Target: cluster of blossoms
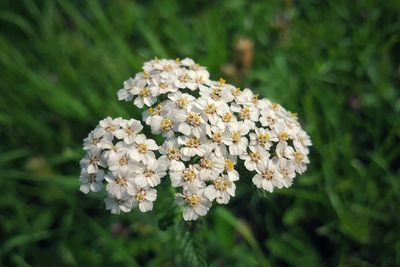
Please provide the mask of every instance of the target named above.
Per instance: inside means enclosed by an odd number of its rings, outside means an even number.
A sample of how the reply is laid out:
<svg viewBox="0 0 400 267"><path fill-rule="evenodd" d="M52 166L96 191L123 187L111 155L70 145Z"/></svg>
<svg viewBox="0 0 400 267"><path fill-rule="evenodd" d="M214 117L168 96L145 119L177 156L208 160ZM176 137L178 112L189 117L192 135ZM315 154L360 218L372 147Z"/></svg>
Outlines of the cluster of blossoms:
<svg viewBox="0 0 400 267"><path fill-rule="evenodd" d="M143 122L148 125L153 135L162 135L164 142L158 146L155 141L140 133L143 127L139 120L131 120L105 118L89 135L84 141L84 149L88 152L81 162L81 192L101 191L105 179L108 196L105 200L106 206L112 213L127 212L138 205L141 212L150 211L157 196L155 188L168 173L172 187L181 188L181 193L176 194L177 203L183 206L183 220L195 220L200 216L206 215L214 201L220 204L226 204L235 195L236 183L240 178L235 166L239 161L243 161L245 168L253 174L251 179L256 187L271 192L276 188L290 187L297 173L301 174L307 169L310 139L297 120L296 114L287 111L281 106L266 99L260 99L249 89L242 90L221 80L217 81L210 80L208 71L190 59L180 60L155 59L145 63L141 72L124 82L124 87L118 91L118 100L131 101L139 108L146 108L142 115Z"/></svg>

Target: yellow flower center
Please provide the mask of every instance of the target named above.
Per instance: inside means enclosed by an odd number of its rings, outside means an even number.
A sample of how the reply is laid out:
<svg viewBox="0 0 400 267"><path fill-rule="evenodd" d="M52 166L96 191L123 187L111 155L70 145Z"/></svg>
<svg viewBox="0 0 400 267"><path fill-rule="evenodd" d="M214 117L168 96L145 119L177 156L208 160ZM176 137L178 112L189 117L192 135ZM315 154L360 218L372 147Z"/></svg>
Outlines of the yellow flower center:
<svg viewBox="0 0 400 267"><path fill-rule="evenodd" d="M196 148L200 145L200 142L198 138L194 137L187 139L186 144L187 147Z"/></svg>
<svg viewBox="0 0 400 267"><path fill-rule="evenodd" d="M133 135L135 132L135 131L132 127L128 126L128 127L124 129L127 134L129 135Z"/></svg>
<svg viewBox="0 0 400 267"><path fill-rule="evenodd" d="M258 143L261 145L265 145L269 140L269 134L267 133L260 133L257 138Z"/></svg>
<svg viewBox="0 0 400 267"><path fill-rule="evenodd" d="M229 172L234 170L234 162L232 160L228 159L226 159L225 162L225 167L226 171L227 171Z"/></svg>
<svg viewBox="0 0 400 267"><path fill-rule="evenodd" d="M125 186L127 183L127 179L125 177L121 177L119 176L115 179L115 183L120 186Z"/></svg>
<svg viewBox="0 0 400 267"><path fill-rule="evenodd" d="M160 83L159 88L162 90L166 89L168 86L166 83Z"/></svg>
<svg viewBox="0 0 400 267"><path fill-rule="evenodd" d="M235 87L237 88L232 89L232 94L233 96L237 96L241 94L241 89L239 87Z"/></svg>
<svg viewBox="0 0 400 267"><path fill-rule="evenodd" d="M211 169L213 165L212 161L210 159L202 158L201 160L200 158L200 162L199 164L202 168Z"/></svg>
<svg viewBox="0 0 400 267"><path fill-rule="evenodd" d="M283 141L287 141L289 138L289 136L287 132L282 132L278 134L278 138Z"/></svg>
<svg viewBox="0 0 400 267"><path fill-rule="evenodd" d="M189 79L189 76L185 73L183 74L178 77L179 81L184 82L182 83L186 83Z"/></svg>
<svg viewBox="0 0 400 267"><path fill-rule="evenodd" d="M219 84L222 85L224 85L226 82L226 80L222 78L219 79Z"/></svg>
<svg viewBox="0 0 400 267"><path fill-rule="evenodd" d="M232 113L228 112L227 112L223 115L222 120L225 122L229 122L231 121L233 117Z"/></svg>
<svg viewBox="0 0 400 267"><path fill-rule="evenodd" d="M139 152L139 153L144 154L148 151L148 149L147 144L139 144L138 143L137 148Z"/></svg>
<svg viewBox="0 0 400 267"><path fill-rule="evenodd" d="M151 75L149 75L151 74L146 71L143 72L143 77L146 79L150 78Z"/></svg>
<svg viewBox="0 0 400 267"><path fill-rule="evenodd" d="M108 132L114 132L116 129L117 128L113 125L107 127L104 129Z"/></svg>
<svg viewBox="0 0 400 267"><path fill-rule="evenodd" d="M167 118L163 118L161 121L161 127L163 131L167 131L171 129L172 128L172 124L173 125L171 120Z"/></svg>
<svg viewBox="0 0 400 267"><path fill-rule="evenodd" d="M94 138L91 140L91 144L94 145L98 144L99 143L99 139L98 138Z"/></svg>
<svg viewBox="0 0 400 267"><path fill-rule="evenodd" d="M188 105L188 101L186 97L182 97L180 98L176 101L176 105L180 108L183 108L187 106Z"/></svg>
<svg viewBox="0 0 400 267"><path fill-rule="evenodd" d="M184 180L186 181L190 181L191 182L196 178L196 174L193 169L189 168L188 168L184 170L182 175Z"/></svg>
<svg viewBox="0 0 400 267"><path fill-rule="evenodd" d="M141 201L145 200L146 192L144 189L140 189L135 196L136 200L140 202Z"/></svg>
<svg viewBox="0 0 400 267"><path fill-rule="evenodd" d="M219 177L213 181L214 185L217 190L222 190L220 191L226 190L226 188L230 186L231 182L228 180L223 178L223 177Z"/></svg>
<svg viewBox="0 0 400 267"><path fill-rule="evenodd" d="M212 103L213 104L208 104L206 108L205 109L205 113L208 114L212 114L216 112L216 106Z"/></svg>
<svg viewBox="0 0 400 267"><path fill-rule="evenodd" d="M169 148L168 151L168 155L167 155L170 160L179 160L180 156L180 150L176 148Z"/></svg>
<svg viewBox="0 0 400 267"><path fill-rule="evenodd" d="M222 94L221 90L218 88L214 88L212 91L211 95L210 95L213 100L219 100L221 98Z"/></svg>
<svg viewBox="0 0 400 267"><path fill-rule="evenodd" d="M150 177L154 175L155 173L153 170L145 169L143 173L145 177Z"/></svg>
<svg viewBox="0 0 400 267"><path fill-rule="evenodd" d="M241 135L239 131L235 131L232 133L232 137L233 143L238 143L240 141Z"/></svg>
<svg viewBox="0 0 400 267"><path fill-rule="evenodd" d="M262 173L262 178L269 180L272 180L274 172L273 174L273 171L269 170L266 171Z"/></svg>
<svg viewBox="0 0 400 267"><path fill-rule="evenodd" d="M215 133L213 133L212 140L214 143L219 143L217 144L221 143L222 139L222 134L219 132Z"/></svg>
<svg viewBox="0 0 400 267"><path fill-rule="evenodd" d="M147 97L150 95L150 90L146 87L144 88L139 92L139 96L142 98Z"/></svg>
<svg viewBox="0 0 400 267"><path fill-rule="evenodd" d="M162 107L159 103L155 108L151 107L149 109L149 113L152 115L158 115L160 114L162 110Z"/></svg>
<svg viewBox="0 0 400 267"><path fill-rule="evenodd" d="M122 166L124 166L128 164L129 162L129 157L125 155L123 156L119 159L119 164Z"/></svg>
<svg viewBox="0 0 400 267"><path fill-rule="evenodd" d="M240 117L242 120L247 119L251 118L250 117L250 108L246 107L242 109L241 109L240 113Z"/></svg>
<svg viewBox="0 0 400 267"><path fill-rule="evenodd" d="M167 64L163 66L163 70L167 72L173 71L172 70L172 68L170 64L168 62Z"/></svg>
<svg viewBox="0 0 400 267"><path fill-rule="evenodd" d="M275 103L273 103L272 102L271 107L275 112L279 107L279 104Z"/></svg>
<svg viewBox="0 0 400 267"><path fill-rule="evenodd" d="M295 160L298 162L300 162L304 159L304 155L300 152L298 152L298 151L294 153Z"/></svg>
<svg viewBox="0 0 400 267"><path fill-rule="evenodd" d="M186 196L185 198L186 202L190 205L189 206L193 207L197 205L200 201L201 200L199 196L195 194L194 195Z"/></svg>
<svg viewBox="0 0 400 267"><path fill-rule="evenodd" d="M199 114L194 113L190 112L189 112L187 117L187 121L190 125L195 126L199 126L200 124L201 119Z"/></svg>
<svg viewBox="0 0 400 267"><path fill-rule="evenodd" d="M251 152L250 151L249 156L251 160L251 161L256 162L258 162L259 161L261 157L260 153L256 152Z"/></svg>

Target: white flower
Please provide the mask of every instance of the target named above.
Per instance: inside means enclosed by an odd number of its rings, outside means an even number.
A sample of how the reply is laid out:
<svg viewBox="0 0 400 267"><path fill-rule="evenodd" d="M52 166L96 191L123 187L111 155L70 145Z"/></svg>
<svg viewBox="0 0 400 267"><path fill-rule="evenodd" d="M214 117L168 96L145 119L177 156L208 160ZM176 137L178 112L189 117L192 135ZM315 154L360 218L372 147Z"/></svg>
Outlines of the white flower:
<svg viewBox="0 0 400 267"><path fill-rule="evenodd" d="M209 72L203 69L199 69L197 70L190 70L188 74L192 82L193 83L189 84L188 88L192 90L192 91L197 89L200 88L204 88L205 86L210 84L209 76Z"/></svg>
<svg viewBox="0 0 400 267"><path fill-rule="evenodd" d="M191 103L196 100L195 99L193 96L186 93L181 93L180 91L176 91L178 92L168 94L168 98L173 101L174 104L175 102L175 107L179 110L186 110L189 105L189 103ZM181 111L176 111L176 113L180 112Z"/></svg>
<svg viewBox="0 0 400 267"><path fill-rule="evenodd" d="M199 98L196 102L195 107L202 111L202 115L206 121L210 123L209 127L216 127L221 130L225 130L225 124L223 120L222 119L220 114L223 108L230 111L228 105L219 101L215 101L211 99L207 98Z"/></svg>
<svg viewBox="0 0 400 267"><path fill-rule="evenodd" d="M135 180L136 184L143 187L147 186L154 187L161 183L161 178L165 176L166 175L165 166L163 163L158 161L154 159L151 159L145 164L140 165L133 171L137 174Z"/></svg>
<svg viewBox="0 0 400 267"><path fill-rule="evenodd" d="M92 173L97 173L99 169L99 166L104 167L106 167L106 164L101 154L102 150L98 148L93 148L89 150L88 150L85 156L80 162L81 168L85 168L89 174Z"/></svg>
<svg viewBox="0 0 400 267"><path fill-rule="evenodd" d="M133 207L134 198L126 194L119 199L112 196L107 196L104 200L106 206L106 210L110 210L112 214L120 214L120 211L127 212L131 211Z"/></svg>
<svg viewBox="0 0 400 267"><path fill-rule="evenodd" d="M290 129L286 124L281 121L279 121L274 125L273 130L278 138L280 143L288 141L289 139L293 139L293 130Z"/></svg>
<svg viewBox="0 0 400 267"><path fill-rule="evenodd" d="M163 144L159 149L159 151L162 155L158 160L164 164L170 171L180 171L184 169L185 167L184 163L181 160L181 156L180 146L175 138L171 140L166 140Z"/></svg>
<svg viewBox="0 0 400 267"><path fill-rule="evenodd" d="M160 77L154 77L156 78L152 79L152 84L150 87L151 94L154 96L156 96L168 93L177 91L178 89L177 87L173 86L172 81L169 76L167 79Z"/></svg>
<svg viewBox="0 0 400 267"><path fill-rule="evenodd" d="M286 187L290 187L295 176L296 176L295 171L295 165L293 161L294 160L279 159L277 166L277 170L282 177L283 181L283 185Z"/></svg>
<svg viewBox="0 0 400 267"><path fill-rule="evenodd" d="M167 78L173 74L175 70L179 68L179 61L173 60L160 59L156 59L154 63L154 68L163 72L159 75L162 76L160 77Z"/></svg>
<svg viewBox="0 0 400 267"><path fill-rule="evenodd" d="M178 204L184 206L183 217L185 221L195 220L200 216L206 215L208 211L211 206L211 202L205 197L204 192L204 188L200 187L199 189L198 185L191 184L184 190L184 194L176 194Z"/></svg>
<svg viewBox="0 0 400 267"><path fill-rule="evenodd" d="M132 197L133 195L133 207L139 206L139 210L142 212L146 212L152 210L153 208L153 202L156 200L157 196L157 192L155 189L148 187L144 187L134 184L129 184L128 191L128 192Z"/></svg>
<svg viewBox="0 0 400 267"><path fill-rule="evenodd" d="M255 132L253 132L249 134L250 140L250 146L253 147L258 147L267 150L269 150L272 145L272 141L278 141L278 139L275 133L267 130L263 128L255 128Z"/></svg>
<svg viewBox="0 0 400 267"><path fill-rule="evenodd" d="M293 159L293 164L295 167L295 171L301 174L305 172L309 163L309 160L305 150L303 151L299 149L300 150L296 150L290 155L289 156L290 159Z"/></svg>
<svg viewBox="0 0 400 267"><path fill-rule="evenodd" d="M181 60L181 65L187 67L189 67L189 69L197 71L202 70L206 70L206 68L202 66L201 66L193 61L193 60L189 58L184 58L186 59Z"/></svg>
<svg viewBox="0 0 400 267"><path fill-rule="evenodd" d="M259 118L259 110L254 106L241 106L236 104L232 104L231 108L232 110L233 111L238 113L238 118L243 121L252 128L255 126L255 122L258 122Z"/></svg>
<svg viewBox="0 0 400 267"><path fill-rule="evenodd" d="M283 157L287 158L291 158L294 152L293 146L292 148L286 141L279 141L276 147L276 154L279 158L283 158Z"/></svg>
<svg viewBox="0 0 400 267"><path fill-rule="evenodd" d="M309 136L306 132L302 131L298 131L296 135L294 136L293 143L294 147L298 150L305 150L307 154L308 152L308 147L312 145L312 143Z"/></svg>
<svg viewBox="0 0 400 267"><path fill-rule="evenodd" d="M153 105L156 102L157 98L151 94L151 90L149 87L139 88L135 87L131 90L133 94L139 96L134 99L134 105L138 107L139 108L143 108L144 105L149 106L149 107Z"/></svg>
<svg viewBox="0 0 400 267"><path fill-rule="evenodd" d="M123 120L121 117L113 119L110 117L108 117L104 119L100 121L99 120L99 125L105 130L107 134L114 136L115 131L119 129Z"/></svg>
<svg viewBox="0 0 400 267"><path fill-rule="evenodd" d="M220 103L220 105L217 110L217 113L220 117L222 121L226 124L232 123L237 121L237 117L233 114L233 112L228 104L224 103ZM220 129L226 129L224 128L226 127L222 128Z"/></svg>
<svg viewBox="0 0 400 267"><path fill-rule="evenodd" d="M230 181L228 175L223 175L225 176L220 176L213 180L212 184L208 185L204 192L205 196L212 202L215 198L217 203L222 204L226 204L229 202L230 198L235 196L236 185L231 181Z"/></svg>
<svg viewBox="0 0 400 267"><path fill-rule="evenodd" d="M129 156L128 151L128 150L117 153L114 153L109 155L108 162L109 169L114 173L115 173L120 170L132 170L137 164L136 159L134 160Z"/></svg>
<svg viewBox="0 0 400 267"><path fill-rule="evenodd" d="M283 178L282 176L277 170L275 161L271 160L270 160L266 163L261 161L259 165L258 164L257 174L252 178L252 182L256 185L257 188L261 188L269 192L273 192L274 187L281 188L282 188L284 184Z"/></svg>
<svg viewBox="0 0 400 267"><path fill-rule="evenodd" d="M124 88L120 89L117 94L119 100L131 101L132 100L134 95L133 94L131 91L132 91L135 85L134 79L130 78L128 80L123 83Z"/></svg>
<svg viewBox="0 0 400 267"><path fill-rule="evenodd" d="M183 160L188 160L192 157L196 155L198 156L202 156L207 150L207 146L204 139L200 139L196 137L193 137L182 136L178 137L178 144L184 145L181 149L182 157Z"/></svg>
<svg viewBox="0 0 400 267"><path fill-rule="evenodd" d="M150 125L154 116L160 115L163 109L163 105L159 104L154 107L150 107L150 108L145 110L142 114L142 120L148 125Z"/></svg>
<svg viewBox="0 0 400 267"><path fill-rule="evenodd" d="M279 113L276 112L275 109L274 109L270 107L275 107L274 104L270 104L272 105L267 108L262 110L260 110L261 116L259 120L262 126L267 127L269 126L270 127L274 125L277 121L279 117Z"/></svg>
<svg viewBox="0 0 400 267"><path fill-rule="evenodd" d="M183 184L187 184L199 182L198 170L197 169L194 165L189 165L189 167L183 169L178 171L174 171L170 172L171 185L174 187L179 187L185 185Z"/></svg>
<svg viewBox="0 0 400 267"><path fill-rule="evenodd" d="M200 159L198 167L199 169L199 177L201 181L213 180L224 170L225 162L223 157L219 157L213 153L208 152L210 153L207 153Z"/></svg>
<svg viewBox="0 0 400 267"><path fill-rule="evenodd" d="M224 170L227 174L228 176L230 181L235 181L239 180L239 173L234 169L235 163L233 160L229 159L225 159L225 166Z"/></svg>
<svg viewBox="0 0 400 267"><path fill-rule="evenodd" d="M106 132L103 128L99 127L96 127L96 129L90 132L87 138L84 139L84 144L83 149L86 150L94 149L99 147L99 144L103 138Z"/></svg>
<svg viewBox="0 0 400 267"><path fill-rule="evenodd" d="M176 69L174 72L177 78L175 80L174 85L178 88L182 89L187 88L193 91L194 90L198 88L197 83L192 80L189 74L190 74L188 70L184 69Z"/></svg>
<svg viewBox="0 0 400 267"><path fill-rule="evenodd" d="M173 121L169 118L156 115L155 117L154 115L150 123L151 128L151 132L154 134L158 134L162 133L163 136L167 138L171 138L175 136L173 129L174 129L174 125Z"/></svg>
<svg viewBox="0 0 400 267"><path fill-rule="evenodd" d="M235 95L236 103L237 103L241 105L248 105L251 103L254 96L252 92L249 88L245 88L244 90L240 91L239 92L236 88L236 97Z"/></svg>
<svg viewBox="0 0 400 267"><path fill-rule="evenodd" d="M116 197L117 198L122 198L123 195L126 194L128 185L129 183L133 182L134 176L131 169L119 169L114 173L116 174L111 173L111 172L105 175L105 179L108 183L106 187L107 192L112 196Z"/></svg>
<svg viewBox="0 0 400 267"><path fill-rule="evenodd" d="M233 122L229 124L229 131L225 132L224 136L223 137L223 141L225 145L229 146L229 150L230 154L235 155L239 155L243 154L246 150L248 145L248 140L245 136L249 131L249 129L245 123L241 122Z"/></svg>
<svg viewBox="0 0 400 267"><path fill-rule="evenodd" d="M146 139L146 136L142 134L136 136L135 140L135 144L133 148L133 149L130 150L130 157L138 161L142 161L143 163L147 163L150 159L155 159L155 155L153 151L158 149L158 146L153 139Z"/></svg>
<svg viewBox="0 0 400 267"><path fill-rule="evenodd" d="M81 185L80 187L80 191L86 194L91 191L96 192L97 192L101 191L103 187L104 171L100 170L96 173L89 173L88 174L87 169L82 169L80 177L80 181Z"/></svg>
<svg viewBox="0 0 400 267"><path fill-rule="evenodd" d="M233 99L231 92L233 86L228 84L226 84L224 79L220 78L221 79L217 82L212 82L210 87L206 87L200 88L200 95L203 97L207 97L212 99L216 101L221 101L227 103L232 101Z"/></svg>
<svg viewBox="0 0 400 267"><path fill-rule="evenodd" d="M119 129L115 131L115 136L119 139L123 139L125 143L129 144L133 143L136 136L143 128L142 123L141 125L140 121L133 119L129 119L131 120L124 120L120 122L121 129Z"/></svg>
<svg viewBox="0 0 400 267"><path fill-rule="evenodd" d="M227 153L227 149L224 143L223 142L224 131L221 131L219 128L215 127L207 127L206 131L209 139L210 140L209 145L209 150L214 152L218 157L222 157L226 155Z"/></svg>
<svg viewBox="0 0 400 267"><path fill-rule="evenodd" d="M267 162L269 159L270 154L264 149L251 146L249 152L244 154L240 156L240 159L244 160L244 164L246 168L250 171L254 171L261 162Z"/></svg>
<svg viewBox="0 0 400 267"><path fill-rule="evenodd" d="M110 141L107 145L105 142L101 143L102 147L104 150L104 151L102 155L105 160L108 161L110 157L110 155L114 155L124 152L126 152L130 147L131 146L122 141L120 141L114 144L114 143Z"/></svg>
<svg viewBox="0 0 400 267"><path fill-rule="evenodd" d="M178 128L179 132L180 132L187 136L193 135L198 138L200 138L203 133L204 133L205 129L204 121L199 113L198 113L190 111L184 115L184 120L179 124Z"/></svg>

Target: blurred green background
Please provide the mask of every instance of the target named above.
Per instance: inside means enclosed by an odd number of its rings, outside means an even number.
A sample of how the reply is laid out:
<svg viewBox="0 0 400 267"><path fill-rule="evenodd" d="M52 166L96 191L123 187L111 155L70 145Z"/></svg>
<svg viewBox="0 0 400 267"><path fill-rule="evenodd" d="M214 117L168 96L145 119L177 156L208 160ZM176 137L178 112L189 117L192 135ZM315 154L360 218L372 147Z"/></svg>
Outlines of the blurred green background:
<svg viewBox="0 0 400 267"><path fill-rule="evenodd" d="M390 1L256 1L234 0L210 1L67 1L1 0L0 8L0 266L310 266L400 266L400 95L400 1ZM119 216L109 214L104 208L101 194L85 195L79 192L79 160L83 156L82 140L101 118L108 116L139 117L139 112L132 104L117 101L116 93L123 81L140 70L142 63L155 57L163 58L190 57L208 68L214 80L224 76L230 82L246 86L296 112L312 139L311 163L307 172L298 178L290 189L279 190L271 194L259 193L243 176L237 196L226 206L215 206L206 218L194 224L184 224L169 195L162 195L168 188L168 181L163 184L154 212L142 214L137 211Z"/></svg>

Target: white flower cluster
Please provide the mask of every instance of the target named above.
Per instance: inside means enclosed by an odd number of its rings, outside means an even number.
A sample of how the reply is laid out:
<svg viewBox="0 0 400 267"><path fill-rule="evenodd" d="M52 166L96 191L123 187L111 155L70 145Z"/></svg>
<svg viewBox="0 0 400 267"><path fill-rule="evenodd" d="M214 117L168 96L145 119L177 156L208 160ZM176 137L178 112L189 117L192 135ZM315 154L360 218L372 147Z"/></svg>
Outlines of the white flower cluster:
<svg viewBox="0 0 400 267"><path fill-rule="evenodd" d="M256 187L271 192L276 188L290 187L297 173L301 174L307 169L310 139L297 120L296 114L287 111L281 106L266 99L260 99L249 89L242 90L221 80L215 81L210 80L208 71L190 59L180 60L155 59L145 63L142 71L123 83L125 87L117 92L119 100L132 101L138 108L149 107L143 113L143 120L151 129L152 134L164 136L164 142L159 146L152 140L140 133L143 127L139 121L107 118L101 121L99 125L84 141L84 149L88 152L81 162L81 189L84 193L101 190L105 179L108 196L105 200L106 206L112 213L127 212L138 205L141 212L150 211L157 196L155 188L163 177L169 174L172 186L182 188L181 193L176 194L178 204L183 206L183 220L195 220L200 216L206 215L214 201L220 204L227 204L231 197L235 197L236 182L240 178L235 166L239 160L243 161L246 169L253 173L252 181ZM153 151L157 151L158 159Z"/></svg>

